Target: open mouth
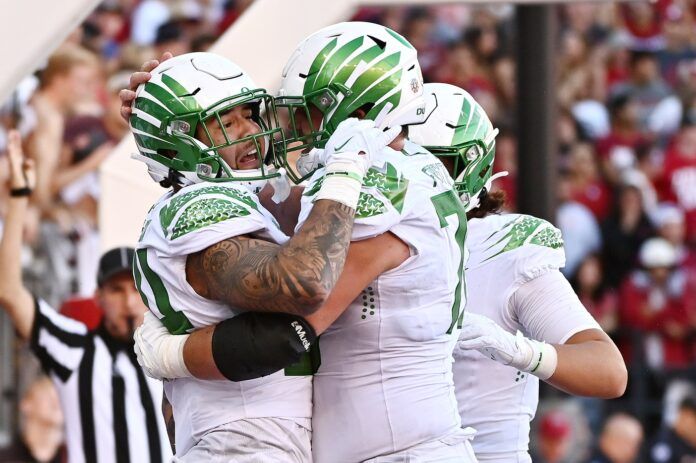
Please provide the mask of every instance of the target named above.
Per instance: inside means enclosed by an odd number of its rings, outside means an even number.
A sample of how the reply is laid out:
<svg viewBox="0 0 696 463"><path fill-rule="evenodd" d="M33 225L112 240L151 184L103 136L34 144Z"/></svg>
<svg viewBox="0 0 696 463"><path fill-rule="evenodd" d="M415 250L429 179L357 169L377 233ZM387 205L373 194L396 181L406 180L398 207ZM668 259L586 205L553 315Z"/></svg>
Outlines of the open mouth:
<svg viewBox="0 0 696 463"><path fill-rule="evenodd" d="M255 169L259 167L259 159L257 151L255 148L253 148L243 155L237 158L237 169L242 170Z"/></svg>

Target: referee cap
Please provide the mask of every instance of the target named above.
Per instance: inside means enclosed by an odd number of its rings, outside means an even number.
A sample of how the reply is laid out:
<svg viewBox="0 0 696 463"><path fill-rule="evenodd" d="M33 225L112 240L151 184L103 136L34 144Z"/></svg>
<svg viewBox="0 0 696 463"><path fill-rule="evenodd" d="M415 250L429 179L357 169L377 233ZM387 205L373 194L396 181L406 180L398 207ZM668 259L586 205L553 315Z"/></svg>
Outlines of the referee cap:
<svg viewBox="0 0 696 463"><path fill-rule="evenodd" d="M110 250L103 254L99 262L97 276L97 284L100 288L105 281L117 274L124 272L132 272L132 264L134 256L134 249L129 247L119 247Z"/></svg>

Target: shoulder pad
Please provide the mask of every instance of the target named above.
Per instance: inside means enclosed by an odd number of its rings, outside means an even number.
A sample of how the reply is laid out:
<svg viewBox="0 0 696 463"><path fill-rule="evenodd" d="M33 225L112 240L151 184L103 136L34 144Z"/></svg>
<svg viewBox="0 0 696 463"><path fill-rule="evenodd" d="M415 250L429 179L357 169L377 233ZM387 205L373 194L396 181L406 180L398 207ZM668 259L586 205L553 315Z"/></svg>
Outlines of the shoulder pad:
<svg viewBox="0 0 696 463"><path fill-rule="evenodd" d="M470 246L471 252L471 268L481 265L494 259L506 257L517 262L515 266L522 273L533 272L535 268L561 268L566 264L561 231L545 220L526 215L504 215L502 216L489 216L476 223L472 223L472 232L477 227L482 227L483 234L479 232L472 233Z"/></svg>
<svg viewBox="0 0 696 463"><path fill-rule="evenodd" d="M252 194L243 189L227 186L207 185L173 197L160 211L159 216L164 237L173 240L192 232L208 226L234 218L248 216L254 210L258 211L258 206Z"/></svg>

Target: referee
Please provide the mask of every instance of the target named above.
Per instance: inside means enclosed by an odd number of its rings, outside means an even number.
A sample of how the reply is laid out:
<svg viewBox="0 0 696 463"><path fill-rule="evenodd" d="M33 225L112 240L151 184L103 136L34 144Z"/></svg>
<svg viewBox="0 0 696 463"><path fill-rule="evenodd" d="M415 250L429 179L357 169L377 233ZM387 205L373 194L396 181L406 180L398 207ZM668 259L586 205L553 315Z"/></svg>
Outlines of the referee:
<svg viewBox="0 0 696 463"><path fill-rule="evenodd" d="M87 462L162 462L171 460L171 452L160 407L163 387L160 382L145 376L138 364L133 349L132 331L141 323L146 309L135 287L132 275L133 250L129 248L113 249L102 256L99 265L96 296L104 315L101 325L94 331L89 331L82 323L59 314L44 301L34 298L22 284L20 258L23 225L30 192L35 180L35 171L31 161L24 159L18 132L9 133L8 148L11 190L0 248L0 304L9 314L19 335L28 339L44 370L53 380L59 395L65 418L65 430L69 463Z"/></svg>

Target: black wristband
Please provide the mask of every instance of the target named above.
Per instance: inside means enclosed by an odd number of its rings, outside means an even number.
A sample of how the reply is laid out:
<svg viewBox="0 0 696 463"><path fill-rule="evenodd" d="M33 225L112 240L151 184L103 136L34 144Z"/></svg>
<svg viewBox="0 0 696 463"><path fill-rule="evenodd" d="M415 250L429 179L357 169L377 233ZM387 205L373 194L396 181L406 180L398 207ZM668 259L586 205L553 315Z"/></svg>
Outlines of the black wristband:
<svg viewBox="0 0 696 463"><path fill-rule="evenodd" d="M232 381L242 381L270 375L299 361L300 357L307 352L316 339L316 333L306 320L298 316L282 313L264 313L246 312L217 324L212 339L212 352L215 363L221 373Z"/></svg>
<svg viewBox="0 0 696 463"><path fill-rule="evenodd" d="M30 196L32 192L32 189L28 187L24 187L20 188L14 188L10 190L10 196L13 197L17 197Z"/></svg>

